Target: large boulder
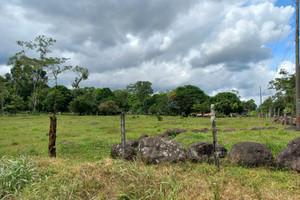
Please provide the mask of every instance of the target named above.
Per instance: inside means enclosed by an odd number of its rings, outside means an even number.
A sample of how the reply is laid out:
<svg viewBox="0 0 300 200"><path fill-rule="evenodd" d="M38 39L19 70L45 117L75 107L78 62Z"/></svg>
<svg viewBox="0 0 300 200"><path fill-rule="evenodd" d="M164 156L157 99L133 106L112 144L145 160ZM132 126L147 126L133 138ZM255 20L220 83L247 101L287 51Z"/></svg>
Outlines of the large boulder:
<svg viewBox="0 0 300 200"><path fill-rule="evenodd" d="M139 143L141 139L148 137L150 137L146 134L142 134L138 140L138 144Z"/></svg>
<svg viewBox="0 0 300 200"><path fill-rule="evenodd" d="M232 146L231 151L230 150L228 157L230 162L241 164L244 164L248 166L270 166L275 164L274 159L269 148L265 145L260 143L250 142L239 142Z"/></svg>
<svg viewBox="0 0 300 200"><path fill-rule="evenodd" d="M211 142L200 142L198 143L194 143L190 145L187 149L187 158L192 161L194 162L198 162L207 161L212 155L213 157L213 143ZM227 149L223 146L219 144L217 146L217 151L219 155L220 158L224 158L225 157L227 153Z"/></svg>
<svg viewBox="0 0 300 200"><path fill-rule="evenodd" d="M152 137L148 137L141 139L139 142L138 150L138 154L139 158L146 163L151 164L156 164L166 162L174 162L185 161L186 157L186 153L185 149L181 144L174 140L168 138Z"/></svg>
<svg viewBox="0 0 300 200"><path fill-rule="evenodd" d="M134 160L136 156L136 151L133 147L128 144L126 144L125 147L125 154L124 159L129 160ZM111 157L114 158L122 158L122 145L120 144L116 144L112 146L111 151Z"/></svg>
<svg viewBox="0 0 300 200"><path fill-rule="evenodd" d="M300 137L299 137L289 142L287 146L277 154L277 158L278 164L282 167L289 167L300 172Z"/></svg>

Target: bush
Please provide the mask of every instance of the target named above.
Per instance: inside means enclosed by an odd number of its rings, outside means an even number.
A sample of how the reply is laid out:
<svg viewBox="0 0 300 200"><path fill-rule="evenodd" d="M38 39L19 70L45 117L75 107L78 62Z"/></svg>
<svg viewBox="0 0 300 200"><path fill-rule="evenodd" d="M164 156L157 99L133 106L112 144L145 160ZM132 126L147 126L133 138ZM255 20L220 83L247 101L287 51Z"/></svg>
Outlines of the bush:
<svg viewBox="0 0 300 200"><path fill-rule="evenodd" d="M216 110L215 115L217 118L222 118L227 116L223 113L217 111Z"/></svg>
<svg viewBox="0 0 300 200"><path fill-rule="evenodd" d="M24 188L28 183L34 179L37 172L36 168L34 167L34 163L27 158L26 157L22 157L15 159L9 159L5 156L0 159L0 197L1 199L11 195L15 194Z"/></svg>
<svg viewBox="0 0 300 200"><path fill-rule="evenodd" d="M158 120L158 121L162 121L164 119L159 115L157 114L156 116Z"/></svg>

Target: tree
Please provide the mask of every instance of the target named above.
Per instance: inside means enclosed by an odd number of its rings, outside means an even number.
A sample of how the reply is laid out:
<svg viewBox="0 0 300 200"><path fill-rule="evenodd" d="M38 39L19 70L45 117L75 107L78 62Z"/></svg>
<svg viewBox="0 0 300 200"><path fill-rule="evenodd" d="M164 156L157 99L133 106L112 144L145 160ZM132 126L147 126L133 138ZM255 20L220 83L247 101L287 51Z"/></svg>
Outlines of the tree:
<svg viewBox="0 0 300 200"><path fill-rule="evenodd" d="M57 41L42 35L35 38L34 42L28 41L30 42L24 41L17 41L17 43L22 49L21 51L16 53L15 55L9 58L8 65L13 65L16 69L16 76L21 71L23 67L28 66L30 67L26 69L31 69L32 77L31 75L32 83L32 110L35 111L38 105L39 93L47 81L46 73L44 69L48 67L49 65L53 64L53 60L60 60L57 58L47 58L47 53L51 53L50 46L55 45L53 44ZM27 54L28 51L31 51L31 55L36 53L39 55L32 57L28 57ZM19 79L15 79L16 92L19 85Z"/></svg>
<svg viewBox="0 0 300 200"><path fill-rule="evenodd" d="M129 103L129 99L131 96L131 94L125 90L117 90L113 91L113 93L115 97L115 102L121 110L126 112L128 111L130 107Z"/></svg>
<svg viewBox="0 0 300 200"><path fill-rule="evenodd" d="M109 100L113 100L115 99L115 95L114 94L110 89L110 88L100 88L96 89L96 99L98 104L103 103L101 102L105 102Z"/></svg>
<svg viewBox="0 0 300 200"><path fill-rule="evenodd" d="M152 93L153 95L153 89L151 87L152 83L148 81L139 81L134 84L131 84L127 86L127 91L133 94L137 94L135 96L138 101L143 102L146 98L151 96Z"/></svg>
<svg viewBox="0 0 300 200"><path fill-rule="evenodd" d="M192 112L193 109L192 108L195 103L200 103L200 104L204 102L208 99L208 97L202 90L195 86L191 85L187 85L185 86L176 88L171 94L169 97L169 98L174 100L176 103L174 104L178 106L176 113L177 114L185 113L183 114L187 116Z"/></svg>
<svg viewBox="0 0 300 200"><path fill-rule="evenodd" d="M257 106L255 103L256 102L252 99L251 99L247 101L243 101L241 102L243 107L244 107L244 111L248 112L246 113L256 110Z"/></svg>
<svg viewBox="0 0 300 200"><path fill-rule="evenodd" d="M60 85L56 85L58 86L55 86L48 91L45 99L42 103L43 107L43 110L48 112L52 112L54 108L58 110L56 111L67 112L68 110L68 106L72 99L72 95L69 89L64 86Z"/></svg>
<svg viewBox="0 0 300 200"><path fill-rule="evenodd" d="M193 105L192 109L196 112L198 113L201 112L203 117L204 115L202 114L210 112L211 107L211 103L208 101L205 102L201 103L197 103Z"/></svg>
<svg viewBox="0 0 300 200"><path fill-rule="evenodd" d="M1 75L0 78L0 88L1 104L1 115L5 114L4 113L4 106L5 96L7 92L6 89L5 82L6 84L5 77L4 79Z"/></svg>
<svg viewBox="0 0 300 200"><path fill-rule="evenodd" d="M296 91L295 74L289 74L286 70L282 69L281 69L279 73L281 76L280 78L276 78L276 79L269 82L269 88L267 89L272 89L276 91L275 95L273 95L273 101L275 109L282 108L280 109L289 108L295 112L296 108Z"/></svg>
<svg viewBox="0 0 300 200"><path fill-rule="evenodd" d="M119 108L115 103L114 101L110 100L108 101L107 101L103 103L100 104L98 108L99 108L99 111L106 114L106 115L111 114L117 114L115 113L119 112Z"/></svg>
<svg viewBox="0 0 300 200"><path fill-rule="evenodd" d="M240 100L236 94L231 92L220 92L222 93L218 93L215 97L212 98L213 103L214 101L216 111L217 111L226 115L228 115L231 113L241 113L243 110L243 108Z"/></svg>
<svg viewBox="0 0 300 200"><path fill-rule="evenodd" d="M55 115L57 111L57 91L56 91L58 84L58 75L63 72L72 68L72 66L59 66L67 60L66 58L49 58L51 59L47 59L50 66L51 73L53 76L55 80L54 95L54 102L53 111Z"/></svg>
<svg viewBox="0 0 300 200"><path fill-rule="evenodd" d="M74 87L75 92L74 99L78 98L77 97L77 90L79 89L79 85L81 81L88 79L89 73L87 68L76 66L73 70L76 74L76 76L73 84L72 85L73 89ZM74 106L73 110L75 113L76 109L76 101L74 101Z"/></svg>

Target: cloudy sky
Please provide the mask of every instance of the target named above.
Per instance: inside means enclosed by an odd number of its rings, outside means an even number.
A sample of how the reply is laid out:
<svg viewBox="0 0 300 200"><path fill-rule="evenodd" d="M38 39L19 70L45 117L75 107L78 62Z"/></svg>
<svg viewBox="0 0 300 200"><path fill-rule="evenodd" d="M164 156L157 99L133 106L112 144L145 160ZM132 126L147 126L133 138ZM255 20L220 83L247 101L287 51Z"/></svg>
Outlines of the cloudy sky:
<svg viewBox="0 0 300 200"><path fill-rule="evenodd" d="M294 30L295 6L293 0L148 0L21 0L1 0L0 5L0 75L9 71L10 67L6 65L9 57L21 50L16 44L16 40L33 41L36 36L41 35L54 38L58 41L52 49L52 56L66 57L70 59L69 63L74 66L78 65L89 69L90 75L89 80L82 82L81 86L108 87L112 89L124 89L129 84L140 80L152 82L154 91L165 90L171 90L179 86L190 84L198 86L207 94L212 96L223 91L238 90L242 99L254 98L258 104L260 85L265 98L273 92L267 90L268 82L278 76L275 69L286 68L289 72L294 72ZM69 72L60 76L59 84L63 84L70 87L75 75Z"/></svg>

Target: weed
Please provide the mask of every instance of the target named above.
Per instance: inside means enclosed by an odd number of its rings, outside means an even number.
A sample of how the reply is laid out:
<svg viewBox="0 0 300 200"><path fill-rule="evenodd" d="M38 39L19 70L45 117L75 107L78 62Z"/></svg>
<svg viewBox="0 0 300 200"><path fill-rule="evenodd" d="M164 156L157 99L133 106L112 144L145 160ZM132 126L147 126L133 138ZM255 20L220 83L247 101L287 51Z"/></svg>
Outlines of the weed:
<svg viewBox="0 0 300 200"><path fill-rule="evenodd" d="M5 198L9 196L13 195L17 193L25 187L25 186L36 178L37 172L36 168L34 167L34 163L26 157L21 157L13 159L14 158L9 158L5 156L3 156L0 160L0 194L0 198Z"/></svg>

